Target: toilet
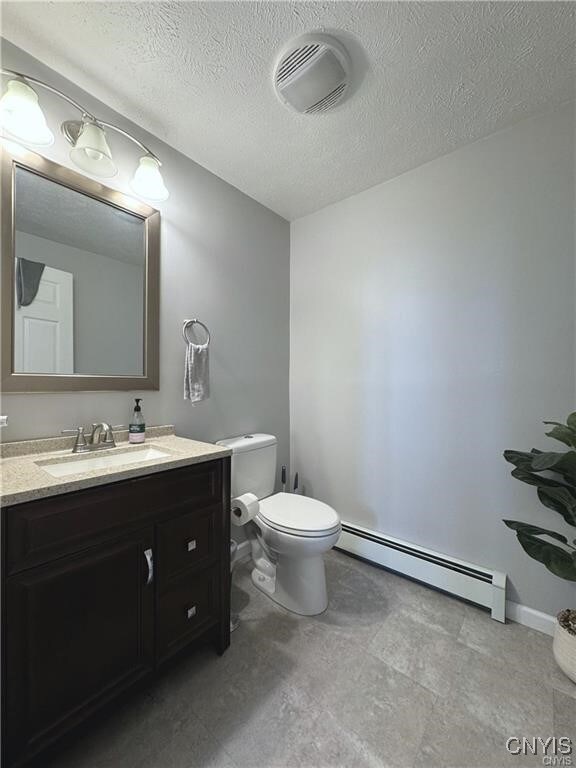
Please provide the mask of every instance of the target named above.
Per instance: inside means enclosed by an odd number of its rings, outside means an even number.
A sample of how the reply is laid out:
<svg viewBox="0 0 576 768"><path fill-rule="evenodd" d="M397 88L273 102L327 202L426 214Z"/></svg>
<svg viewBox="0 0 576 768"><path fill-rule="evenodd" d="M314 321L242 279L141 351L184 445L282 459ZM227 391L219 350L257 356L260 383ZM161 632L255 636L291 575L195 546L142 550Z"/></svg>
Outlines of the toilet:
<svg viewBox="0 0 576 768"><path fill-rule="evenodd" d="M340 518L336 511L325 503L301 495L286 493L273 494L276 472L277 438L267 434L254 434L224 439L217 443L232 449L232 499L246 493L254 493L259 500L259 510L255 518L244 527L250 542L253 562L252 579L255 586L274 601L293 612L302 615L314 615L324 612L328 603L323 555L337 543L341 530Z"/></svg>

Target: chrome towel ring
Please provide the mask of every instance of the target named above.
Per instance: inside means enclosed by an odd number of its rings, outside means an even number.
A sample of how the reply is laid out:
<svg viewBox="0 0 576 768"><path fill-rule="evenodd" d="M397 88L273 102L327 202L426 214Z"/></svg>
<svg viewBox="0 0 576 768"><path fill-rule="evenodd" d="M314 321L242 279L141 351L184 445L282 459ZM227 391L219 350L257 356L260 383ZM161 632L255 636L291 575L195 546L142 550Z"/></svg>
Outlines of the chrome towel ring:
<svg viewBox="0 0 576 768"><path fill-rule="evenodd" d="M188 344L196 344L196 346L202 346L207 347L210 343L210 332L207 326L202 322L195 318L193 319L188 319L184 320L182 330L184 341ZM204 330L207 336L206 341L202 345L197 344L189 338L188 333L189 329L195 324L201 326Z"/></svg>

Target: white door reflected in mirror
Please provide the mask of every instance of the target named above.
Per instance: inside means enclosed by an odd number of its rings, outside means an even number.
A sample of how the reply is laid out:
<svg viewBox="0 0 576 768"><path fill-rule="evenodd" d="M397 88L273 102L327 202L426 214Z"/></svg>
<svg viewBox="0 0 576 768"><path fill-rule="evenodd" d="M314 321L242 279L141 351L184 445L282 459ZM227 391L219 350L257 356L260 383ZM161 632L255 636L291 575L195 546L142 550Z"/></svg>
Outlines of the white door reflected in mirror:
<svg viewBox="0 0 576 768"><path fill-rule="evenodd" d="M146 297L146 224L142 217L20 167L15 172L14 248L16 289L23 299L14 303L14 373L110 376L142 376L144 372ZM69 276L69 288L54 276L59 274Z"/></svg>
<svg viewBox="0 0 576 768"><path fill-rule="evenodd" d="M17 295L15 303L14 332L14 368L16 372L29 373L74 374L74 333L73 276L70 272L46 266L43 271L35 297L27 306L18 306Z"/></svg>

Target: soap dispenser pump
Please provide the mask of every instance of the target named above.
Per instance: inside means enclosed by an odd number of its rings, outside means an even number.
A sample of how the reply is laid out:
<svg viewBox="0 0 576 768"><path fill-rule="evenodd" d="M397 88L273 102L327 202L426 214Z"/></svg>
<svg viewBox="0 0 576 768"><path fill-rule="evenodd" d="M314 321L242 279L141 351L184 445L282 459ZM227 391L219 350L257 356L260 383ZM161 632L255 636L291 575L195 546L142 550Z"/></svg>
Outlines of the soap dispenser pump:
<svg viewBox="0 0 576 768"><path fill-rule="evenodd" d="M129 433L128 438L130 443L143 443L145 440L145 422L140 403L143 398L135 398L135 405L132 417L129 426Z"/></svg>

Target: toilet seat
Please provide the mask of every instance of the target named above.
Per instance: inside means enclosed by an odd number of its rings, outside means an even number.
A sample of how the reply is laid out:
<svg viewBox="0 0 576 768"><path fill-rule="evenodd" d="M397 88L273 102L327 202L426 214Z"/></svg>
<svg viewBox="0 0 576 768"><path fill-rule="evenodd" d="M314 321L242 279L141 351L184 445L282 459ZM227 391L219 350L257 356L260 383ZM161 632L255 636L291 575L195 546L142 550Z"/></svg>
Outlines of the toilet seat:
<svg viewBox="0 0 576 768"><path fill-rule="evenodd" d="M315 499L295 494L277 493L260 501L260 506L258 514L271 527L281 532L288 533L294 536L311 537L329 536L336 532L340 529L340 519L335 510L328 505Z"/></svg>

